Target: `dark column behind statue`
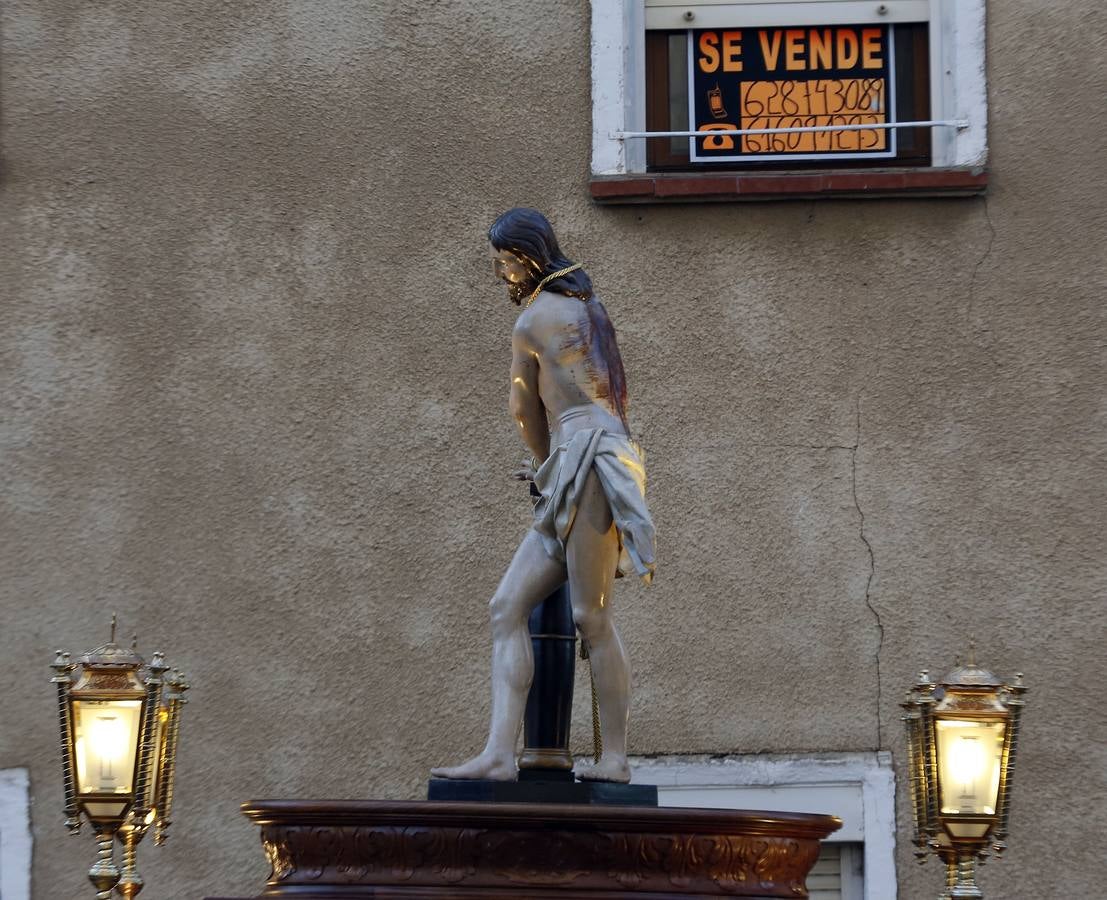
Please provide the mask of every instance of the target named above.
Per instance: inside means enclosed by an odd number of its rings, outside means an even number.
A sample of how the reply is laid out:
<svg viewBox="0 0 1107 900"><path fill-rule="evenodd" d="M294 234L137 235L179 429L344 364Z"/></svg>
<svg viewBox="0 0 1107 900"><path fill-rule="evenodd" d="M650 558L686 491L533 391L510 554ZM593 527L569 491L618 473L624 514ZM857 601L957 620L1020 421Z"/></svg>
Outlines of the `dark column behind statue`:
<svg viewBox="0 0 1107 900"><path fill-rule="evenodd" d="M534 675L527 701L524 723L524 750L519 760L520 780L572 780L573 762L569 747L576 655L576 635L567 583L535 608L528 619L534 657Z"/></svg>

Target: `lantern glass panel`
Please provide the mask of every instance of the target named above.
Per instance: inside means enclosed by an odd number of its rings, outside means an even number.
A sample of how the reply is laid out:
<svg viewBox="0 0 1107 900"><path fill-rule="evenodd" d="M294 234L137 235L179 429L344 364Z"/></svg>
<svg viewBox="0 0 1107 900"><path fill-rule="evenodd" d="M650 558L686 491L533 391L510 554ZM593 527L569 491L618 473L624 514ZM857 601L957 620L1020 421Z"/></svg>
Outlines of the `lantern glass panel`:
<svg viewBox="0 0 1107 900"><path fill-rule="evenodd" d="M73 700L75 751L79 794L129 794L134 790L135 760L138 747L142 700Z"/></svg>
<svg viewBox="0 0 1107 900"><path fill-rule="evenodd" d="M87 814L94 821L98 819L104 820L117 819L123 816L129 801L113 802L105 802L94 801L82 803Z"/></svg>
<svg viewBox="0 0 1107 900"><path fill-rule="evenodd" d="M1005 728L1004 723L968 720L940 719L936 722L942 814L994 815L996 810Z"/></svg>

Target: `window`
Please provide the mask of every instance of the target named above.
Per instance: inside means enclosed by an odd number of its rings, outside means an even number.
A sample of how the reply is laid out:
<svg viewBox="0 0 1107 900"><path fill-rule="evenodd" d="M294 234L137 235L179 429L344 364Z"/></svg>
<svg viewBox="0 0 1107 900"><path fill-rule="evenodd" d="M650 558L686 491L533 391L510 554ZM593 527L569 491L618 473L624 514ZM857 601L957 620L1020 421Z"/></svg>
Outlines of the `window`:
<svg viewBox="0 0 1107 900"><path fill-rule="evenodd" d="M986 185L986 93L984 73L984 0L760 0L753 2L650 0L593 0L593 196L600 201L637 202L687 198L746 199L782 194L810 196L884 192L979 193ZM928 124L892 128L908 121Z"/></svg>
<svg viewBox="0 0 1107 900"><path fill-rule="evenodd" d="M823 843L822 852L807 881L812 900L895 900L897 887L894 861L895 841L895 785L889 752L734 756L723 759L704 757L667 757L632 761L634 782L657 784L660 805L669 806L830 813L842 819L843 827Z"/></svg>
<svg viewBox="0 0 1107 900"><path fill-rule="evenodd" d="M646 31L646 130L654 133L676 130L711 131L873 124L929 120L929 62L925 22L871 27L765 28L731 31L718 29L652 30ZM931 164L929 127L897 129L775 133L703 138L679 137L646 139L647 170L744 165L771 168ZM731 68L742 66L741 72L726 72L728 60ZM734 54L748 40L747 53Z"/></svg>

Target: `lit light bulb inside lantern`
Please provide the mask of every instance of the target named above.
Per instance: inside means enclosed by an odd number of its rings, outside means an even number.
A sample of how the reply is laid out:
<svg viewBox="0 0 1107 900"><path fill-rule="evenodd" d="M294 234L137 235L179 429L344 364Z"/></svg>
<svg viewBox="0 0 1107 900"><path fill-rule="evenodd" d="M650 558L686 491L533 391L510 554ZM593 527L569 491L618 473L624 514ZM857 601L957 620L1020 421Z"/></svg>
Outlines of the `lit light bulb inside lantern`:
<svg viewBox="0 0 1107 900"><path fill-rule="evenodd" d="M95 719L90 730L90 737L93 751L102 761L113 762L118 761L126 753L129 735L126 727L115 715L102 715Z"/></svg>
<svg viewBox="0 0 1107 900"><path fill-rule="evenodd" d="M141 711L141 700L100 701L79 701L74 702L74 713L76 734L75 751L79 785L81 793L125 793L130 790L134 779Z"/></svg>
<svg viewBox="0 0 1107 900"><path fill-rule="evenodd" d="M78 783L83 787L87 782L87 757L85 747L85 739L82 737L77 737L75 743L75 753L78 777Z"/></svg>
<svg viewBox="0 0 1107 900"><path fill-rule="evenodd" d="M995 814L1004 730L1003 723L956 720L939 720L937 724L939 747L939 763L943 813L990 815Z"/></svg>
<svg viewBox="0 0 1107 900"><path fill-rule="evenodd" d="M984 749L975 735L962 735L955 740L950 749L950 767L953 777L963 785L963 790L967 793L972 793L972 785L982 773L986 763Z"/></svg>

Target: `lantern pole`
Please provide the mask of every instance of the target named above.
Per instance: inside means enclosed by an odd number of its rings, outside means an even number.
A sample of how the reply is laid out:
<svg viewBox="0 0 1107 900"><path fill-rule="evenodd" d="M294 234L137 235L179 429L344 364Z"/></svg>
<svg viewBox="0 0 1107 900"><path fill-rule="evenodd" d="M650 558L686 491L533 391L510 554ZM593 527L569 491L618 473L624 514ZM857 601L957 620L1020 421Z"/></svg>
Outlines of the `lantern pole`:
<svg viewBox="0 0 1107 900"><path fill-rule="evenodd" d="M88 875L89 879L98 892L96 900L111 900L112 890L119 881L121 874L119 868L115 865L113 854L115 832L119 825L100 823L97 827L98 856L97 860L90 869Z"/></svg>
<svg viewBox="0 0 1107 900"><path fill-rule="evenodd" d="M119 839L123 846L123 867L115 891L128 900L132 900L144 887L144 881L139 874L136 867L137 853L137 848L146 829L145 825L139 824L136 820L132 820L119 829Z"/></svg>
<svg viewBox="0 0 1107 900"><path fill-rule="evenodd" d="M958 876L957 859L955 853L949 852L950 853L943 852L940 856L945 864L946 868L946 885L945 889L940 896L938 900L950 900L953 896L953 890L957 886Z"/></svg>

